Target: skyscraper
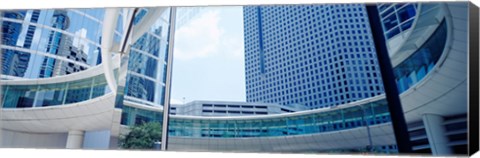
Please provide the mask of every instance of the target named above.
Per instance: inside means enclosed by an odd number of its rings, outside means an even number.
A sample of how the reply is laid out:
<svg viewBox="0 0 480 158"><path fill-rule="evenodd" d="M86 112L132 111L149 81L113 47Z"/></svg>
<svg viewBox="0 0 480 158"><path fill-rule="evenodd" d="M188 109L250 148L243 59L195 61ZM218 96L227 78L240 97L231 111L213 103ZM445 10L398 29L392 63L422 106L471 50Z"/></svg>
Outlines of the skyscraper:
<svg viewBox="0 0 480 158"><path fill-rule="evenodd" d="M248 102L256 102L277 103L285 105L302 104L313 109L338 105L373 96L383 93L383 87L367 16L364 4L336 4L338 5L284 6L256 6L244 7L244 28L245 56L246 90Z"/></svg>

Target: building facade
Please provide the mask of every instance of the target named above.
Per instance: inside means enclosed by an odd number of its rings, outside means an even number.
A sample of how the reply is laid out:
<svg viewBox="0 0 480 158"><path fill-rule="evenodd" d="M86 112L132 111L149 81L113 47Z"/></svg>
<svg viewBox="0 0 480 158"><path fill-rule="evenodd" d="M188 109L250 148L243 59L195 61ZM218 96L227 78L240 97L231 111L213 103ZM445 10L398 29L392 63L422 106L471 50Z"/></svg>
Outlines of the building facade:
<svg viewBox="0 0 480 158"><path fill-rule="evenodd" d="M90 36L93 30L102 35L107 31L114 31L113 43L120 43L126 30L124 24L129 14L123 8L118 14L110 14L113 8L102 10L66 9L70 22L66 29L53 27L53 22L66 23L61 17L55 20L54 15L63 13L50 10L2 11L2 61L9 61L7 69L2 69L2 102L0 129L0 147L39 148L76 148L119 149L116 140L128 131L129 126L150 121L163 122L163 107L155 105L155 96L149 96L149 85L139 80L137 86L127 87L138 82L131 79L125 88L126 94L123 107L115 108L118 91L110 91L107 71L112 70L120 74L118 63L107 70L101 65L92 66L99 62L98 53L108 53L101 47L93 47L95 42L103 42L98 46L105 46L106 42ZM390 47L392 64L400 94L400 98L408 128L413 152L435 155L465 155L468 142L467 127L468 99L468 62L469 29L468 12L469 4L465 2L445 3L420 3L414 6L415 12L412 26L386 39L387 43L398 37L403 38L397 48ZM343 103L339 106L270 115L232 116L226 117L171 115L168 124L168 150L207 151L284 152L396 152L395 137L385 95L380 95ZM137 16L142 17L134 23L134 30L142 33L131 50L139 49L146 52L129 53L126 75L149 79L153 74L147 71L153 64L146 56L163 61L161 51L156 54L158 40L168 35L163 33L165 19L160 17L169 15L166 8L141 9ZM282 15L295 17L295 11L305 11L305 16L295 18L300 25L286 25L294 28L309 27L303 21L309 17L308 11L318 7L327 19L334 13L338 16L332 23L344 20L342 16L355 16L354 3L345 8L346 14L337 14L336 9L342 10L341 5L328 5L301 7L291 5L293 11L287 14L272 6L268 11L278 11ZM42 67L50 62L44 58L52 58L86 67L84 71L50 77L39 78ZM49 51L64 39L63 35L72 37L73 46L87 54L87 64L59 55ZM264 53L256 54L247 51L247 61L260 56L265 56L251 62L264 62L264 68L257 64L245 69L265 73L264 78L268 79L271 69L270 56L270 44L262 39L259 46L254 45L246 47L264 47ZM402 15L409 4L382 4L383 10L397 10L383 17L384 27L392 22L386 17ZM252 106L255 110L268 103L225 103L213 102L211 108L215 110L217 103L219 109L231 110L228 105ZM332 60L321 61L328 64L337 62L334 57L343 58L345 69L347 61L370 59L368 55L356 57L357 53L332 56ZM252 22L252 13L258 13L258 23L265 23L264 8L245 7L259 11L246 12L246 22ZM258 36L270 36L267 30L279 27L272 23L267 27L261 27ZM123 17L114 23L102 23L106 29L94 28L102 21L107 21L113 17ZM300 67L302 62L299 58L285 65L299 65L298 72L304 72L307 67ZM326 32L336 39L335 33L341 34L342 28ZM102 65L120 58L113 54L112 60L103 59ZM352 36L337 36L357 39L349 42L362 42L359 37ZM399 21L397 27L402 27L411 17ZM164 78L157 68L155 81ZM351 28L343 32L359 31L348 25L340 25ZM291 81L284 81L298 86L297 77ZM298 102L288 103L284 106L307 104ZM148 26L145 32L141 32L141 24ZM29 54L28 60L23 60L21 54ZM294 33L300 37L291 40L297 42L303 34ZM302 90L294 87L292 94ZM346 21L361 21L362 17ZM160 36L150 42L150 36ZM17 65L24 61L28 61L28 65ZM237 110L245 110L251 107L241 107ZM256 29L251 24L244 26ZM353 83L363 78L354 78ZM79 24L79 19L87 20ZM58 31L63 36L55 36ZM255 40L256 36L246 37ZM388 36L389 30L383 33ZM305 78L306 82L313 78ZM157 62L157 67L163 66ZM339 85L329 85L335 88ZM283 80L270 80L279 82Z"/></svg>
<svg viewBox="0 0 480 158"><path fill-rule="evenodd" d="M2 74L6 78L18 77L25 78L45 78L59 76L82 71L97 65L98 51L95 50L101 46L99 41L101 32L100 29L103 19L103 13L102 9L59 9L55 10L26 10L2 11L2 35L3 33L2 42L3 60Z"/></svg>
<svg viewBox="0 0 480 158"><path fill-rule="evenodd" d="M173 115L203 116L234 116L257 115L264 115L275 114L288 113L305 110L307 109L307 107L301 106L293 107L276 104L264 103L239 102L227 101L193 101L188 103L182 104L172 104L170 108L170 114Z"/></svg>
<svg viewBox="0 0 480 158"><path fill-rule="evenodd" d="M367 15L363 4L339 4L337 5L315 5L303 6L299 5L281 6L254 6L244 7L244 31L245 53L245 66L247 102L255 102L276 103L284 105L301 104L313 109L334 106L378 95L383 93L383 86L378 66Z"/></svg>
<svg viewBox="0 0 480 158"><path fill-rule="evenodd" d="M29 59L29 54L24 53L16 52L12 50L4 50L4 54L2 54L2 74L4 74L16 76L20 76L24 74L25 70L25 58ZM15 45L21 30L21 24L5 21L2 25L2 43L9 45ZM23 19L25 15L25 12L11 12L6 14L5 12L4 17L15 19Z"/></svg>
<svg viewBox="0 0 480 158"><path fill-rule="evenodd" d="M154 24L136 41L135 41L130 49L129 56L127 77L126 90L126 95L125 99L136 102L152 106L164 106L164 99L166 79L167 59L167 53L169 44L168 40L169 32L170 10L168 9L154 19ZM145 14L150 10L146 8L142 8L138 14ZM144 21L143 16L137 16L136 22Z"/></svg>
<svg viewBox="0 0 480 158"><path fill-rule="evenodd" d="M120 9L116 12L117 20L113 23L105 23L108 9L45 9L43 10L23 10L1 11L2 31L2 42L0 46L2 50L2 110L13 111L20 109L26 109L32 111L46 107L62 107L67 104L74 108L80 103L98 100L104 100L103 106L98 106L99 109L88 112L70 111L71 116L85 115L87 119L94 119L102 107L111 111L103 111L103 114L120 113L116 119L110 118L99 119L90 123L95 125L78 125L78 122L89 122L78 119L50 125L55 134L46 134L41 130L17 128L16 124L7 125L2 123L2 138L10 137L19 141L4 141L0 145L8 147L30 147L41 146L41 139L52 139L43 147L52 148L109 148L110 144L117 146L114 142L118 139L112 124L119 126L121 121L113 124L112 120L121 120L122 110L128 113L128 105L116 107L114 102L105 102L116 95L109 86L102 59L102 38L106 31L112 31L112 38L111 45L118 47L122 45L122 39L126 36L128 16L132 13L133 9ZM120 61L128 64L125 70L120 70L119 63L111 67L115 73L116 80L126 80L124 101L140 103L140 106L153 107L161 107L164 103L166 73L170 15L170 8L139 8L134 24L135 31L140 30L140 23L149 25L141 33L133 32L137 38L129 49L127 61ZM111 59L103 60L110 62L119 58L118 50L112 47ZM22 137L36 137L32 140L21 139L19 132L29 132ZM8 86L12 83L17 83L24 81L23 86ZM118 78L118 74L123 72L127 74L125 79ZM106 30L102 29L104 24L113 27ZM61 117L57 114L45 114L50 117ZM141 14L150 16L146 21ZM80 135L81 139L70 138L76 136ZM25 117L31 117L35 114L29 114ZM52 113L55 109L46 110ZM98 142L103 139L107 142ZM50 123L44 122L42 126ZM133 112L134 117L139 117Z"/></svg>
<svg viewBox="0 0 480 158"><path fill-rule="evenodd" d="M468 17L468 3L384 3L377 6L379 12L388 50L393 68L395 78L402 102L403 110L407 111L405 115L411 139L412 151L418 153L427 153L435 155L444 155L466 153L468 148L467 137L467 90L465 81L467 76L466 65L468 51L465 44L468 32L468 22L465 17ZM428 109L415 109L416 112L408 112L415 106L421 105L436 107ZM441 81L437 84L431 82L425 84L426 80L432 80ZM446 72L440 74L434 70ZM447 76L452 77L452 80L448 81ZM438 100L430 100L439 96ZM444 92L439 95L438 91ZM458 68L453 71L453 67ZM444 76L442 74L449 74Z"/></svg>
<svg viewBox="0 0 480 158"><path fill-rule="evenodd" d="M399 47L398 43L402 42L410 31L413 25L414 20L417 13L418 7L418 3L400 3L396 4L388 3L378 4L378 9L382 22L382 28L384 32L385 38L387 41L387 46L390 50L389 53L397 52ZM390 54L391 58L394 54Z"/></svg>

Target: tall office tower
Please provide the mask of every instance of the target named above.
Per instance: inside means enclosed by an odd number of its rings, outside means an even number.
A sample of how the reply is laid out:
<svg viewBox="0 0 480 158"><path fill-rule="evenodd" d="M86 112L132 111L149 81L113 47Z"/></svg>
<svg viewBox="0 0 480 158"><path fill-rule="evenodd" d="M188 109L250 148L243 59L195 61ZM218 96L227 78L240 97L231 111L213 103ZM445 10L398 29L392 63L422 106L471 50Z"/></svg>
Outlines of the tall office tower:
<svg viewBox="0 0 480 158"><path fill-rule="evenodd" d="M289 6L254 6L244 7L244 28L246 84L247 102L256 102L277 103L285 105L301 104L308 106L313 109L338 105L377 95L383 93L383 87L379 70L365 6L361 4L338 4L336 5L313 5L307 6L303 5Z"/></svg>

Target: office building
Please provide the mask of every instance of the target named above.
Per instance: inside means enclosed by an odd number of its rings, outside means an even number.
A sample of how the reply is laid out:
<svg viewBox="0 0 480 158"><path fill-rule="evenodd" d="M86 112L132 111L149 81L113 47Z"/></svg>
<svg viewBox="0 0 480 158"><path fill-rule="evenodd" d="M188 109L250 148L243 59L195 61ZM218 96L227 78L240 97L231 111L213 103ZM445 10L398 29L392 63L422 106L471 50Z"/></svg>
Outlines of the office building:
<svg viewBox="0 0 480 158"><path fill-rule="evenodd" d="M168 8L157 18L153 24L137 41L133 43L129 55L128 70L126 88L126 99L128 100L145 104L152 106L163 106L166 80L168 42L169 24L170 19L169 14L170 10ZM148 8L142 8L139 14L143 14L148 12ZM141 21L144 16L138 16L137 21Z"/></svg>
<svg viewBox="0 0 480 158"><path fill-rule="evenodd" d="M288 113L305 110L308 108L300 105L293 107L276 104L266 103L237 102L231 101L201 101L194 101L183 104L172 104L170 108L170 114L173 115L203 116L235 116L258 115L266 115L275 114Z"/></svg>
<svg viewBox="0 0 480 158"><path fill-rule="evenodd" d="M338 80L335 75L338 68L352 68L344 73L348 86L357 81L363 94L362 74L369 75L374 85L373 68L360 67L358 60L375 62L374 52L367 51L365 55L356 51L355 42L363 42L365 49L373 47L370 40L365 41L363 25L362 19L366 20L363 6L355 4L342 5L245 7L245 23L264 23L269 25L246 25L247 52L247 85L252 84L247 92L255 103L210 102L214 111L218 103L219 109L232 110L227 105L258 106L268 104L305 105L312 109L318 104L305 102L304 94L316 94L319 90L307 89L312 78L305 77L312 73L323 74L325 84L315 84L320 90L323 98L323 86L327 96L320 105L329 107L280 114L240 116L199 116L171 115L168 124L168 150L183 151L308 152L371 152L396 153L396 143L387 101L384 94L368 94L343 103L329 102L331 98L356 94L352 87L345 94L345 85L326 83ZM2 75L2 100L0 142L2 147L41 148L77 148L118 149L117 139L129 131L129 126L151 121L163 122L163 106L155 106L163 100L149 94L151 84L142 80L154 82L155 90L162 89L165 82L164 60L170 53L162 54L165 47L160 46L160 51L156 53L158 41L167 36L167 22L159 17L169 17L168 8L156 8L140 9L139 18L133 26L139 34L131 35L135 44L125 56L130 55L127 72L119 71L119 57L106 48L122 41L126 29L115 24L123 24L124 18L114 21L112 17L129 15L128 9L109 8L104 10L85 10L69 9L70 26L66 30L50 27L54 10L30 10L2 17L2 53L19 51L31 55L24 75ZM389 47L394 72L400 92L400 98L410 137L413 152L431 155L466 155L467 142L468 56L470 43L468 34L472 32L469 27L468 9L473 6L466 2L413 4L414 13L407 11L409 16L402 17L411 4L380 4L379 8L387 41L402 39L396 47ZM54 55L46 51L49 36L53 30L68 36L79 37L89 44L87 64ZM37 78L40 66L46 57L69 62L86 67L83 71L41 79ZM126 74L140 80L129 80L125 90L126 96L121 108L115 107L120 90L115 92L114 73L107 73L116 70L120 74ZM106 39L114 35L113 41L105 40L97 45L99 38L90 38L88 28L86 38L76 34L79 28L95 27L89 21L97 24L103 20L104 29L94 28ZM315 36L323 39L317 51L320 55L315 58L315 54L302 54L310 49ZM92 53L97 57L99 52L103 55L112 56L111 60L104 59L98 66L88 65L97 62L88 62ZM281 28L285 32L279 38L295 41L291 45L275 36L272 28ZM271 51L278 48L286 49L290 47L294 50L276 57ZM320 32L307 39L304 31L311 26ZM274 86L280 82L302 87L291 87L288 91ZM275 71L275 60L283 60L288 67ZM46 27L30 27L31 22L36 16ZM145 71L145 67L156 65L148 60L158 61L156 73ZM390 30L398 27L402 29L395 35L389 35ZM284 79L280 77L270 78L277 73L293 77ZM306 45L303 53L293 53L301 47L294 45ZM323 12L321 16L314 19L312 12ZM267 103L275 98L286 103ZM354 22L358 20L360 24L344 24L345 20ZM410 27L401 28L408 23L409 19L414 21ZM330 40L341 41L341 49ZM1 61L14 61L14 57L7 57ZM323 67L318 67L318 73L312 67L321 63ZM258 36L279 41L260 40ZM397 16L398 22L388 18L393 15ZM79 17L87 21L75 24ZM313 65L303 67L310 60ZM33 36L28 34L30 30L35 30ZM257 55L253 50L264 51ZM283 93L291 95L279 98ZM157 90L161 95L167 91ZM328 97L331 88L335 91ZM261 96L270 92L272 96ZM301 85L304 78L307 85ZM284 22L290 17L291 23ZM390 29L387 25L396 24ZM311 24L306 22L310 16ZM343 42L347 49L344 53ZM260 26L260 31L253 31Z"/></svg>
<svg viewBox="0 0 480 158"><path fill-rule="evenodd" d="M111 45L120 46L128 26L125 20L132 11L131 9L117 9L118 20L114 23L105 23L108 9L47 9L43 10L24 10L2 11L2 42L0 46L2 50L2 92L2 110L11 111L26 109L35 113L41 111L46 113L41 116L60 118L55 121L49 122L39 117L37 126L25 126L20 123L10 124L6 123L2 124L2 137L15 139L15 141L3 141L1 146L10 147L80 148L108 148L118 138L112 125L112 121L121 119L122 106L115 108L115 104L109 100L116 96L107 83L109 77L105 71L105 61L112 62L119 59L118 49L113 48L106 52L113 52L110 59L102 60L102 38L109 34L102 29L103 24L111 26L107 31L111 33L112 37ZM140 25L149 24L142 30L139 26L135 26L139 32L132 33L136 38L128 53L128 66L126 70L119 70L119 63L113 64L112 68L116 74L126 72L128 85L125 89L125 101L139 102L143 106L163 106L168 45L170 10L166 8L141 8L140 13L151 17L144 21L139 15L134 23ZM70 119L61 119L62 115L55 112L64 105L69 105L74 109L83 102L96 102L95 107L87 111L78 109L67 112ZM24 119L36 115L30 113L14 119ZM43 127L49 127L49 131L46 135ZM12 84L24 84L18 87L8 85ZM116 119L112 119L114 113L118 114ZM120 126L120 120L115 125ZM78 135L82 139L75 139ZM145 14L149 12L156 15ZM22 139L31 137L35 139Z"/></svg>
<svg viewBox="0 0 480 158"><path fill-rule="evenodd" d="M244 29L246 86L247 102L255 102L276 103L284 105L301 104L314 109L339 105L366 98L375 96L383 93L383 87L368 19L364 4L336 4L334 5L299 5L277 6L252 6L244 7Z"/></svg>
<svg viewBox="0 0 480 158"><path fill-rule="evenodd" d="M98 32L101 24L103 14L102 9L91 9L85 10L67 9L51 10L25 10L3 11L3 36L2 50L6 54L2 60L5 60L4 64L9 64L13 66L3 66L3 73L6 78L13 78L17 77L26 78L45 78L59 76L88 69L98 64L96 63L88 63L87 59L99 54L93 51L100 46L99 40L101 32ZM17 61L10 62L10 56L15 56ZM20 15L14 18L10 15ZM77 32L84 32L83 35ZM67 71L66 65L69 67ZM15 68L11 67L17 65Z"/></svg>

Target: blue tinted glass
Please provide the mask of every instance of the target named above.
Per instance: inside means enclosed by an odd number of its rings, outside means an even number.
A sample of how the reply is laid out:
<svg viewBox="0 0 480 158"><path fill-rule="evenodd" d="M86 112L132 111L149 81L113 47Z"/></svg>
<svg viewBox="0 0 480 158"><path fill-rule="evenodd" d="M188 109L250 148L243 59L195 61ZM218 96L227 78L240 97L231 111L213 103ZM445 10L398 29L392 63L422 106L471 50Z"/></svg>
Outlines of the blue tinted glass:
<svg viewBox="0 0 480 158"><path fill-rule="evenodd" d="M420 48L404 61L394 68L394 72L397 79L397 83L399 87L399 91L402 92L410 87L425 77L425 76L433 67L440 57L443 51L446 41L446 23L444 19L435 32L430 37Z"/></svg>
<svg viewBox="0 0 480 158"><path fill-rule="evenodd" d="M389 15L389 14L394 12L395 10L395 8L393 7L390 8L385 11L386 12L381 13L381 17L385 17Z"/></svg>
<svg viewBox="0 0 480 158"><path fill-rule="evenodd" d="M129 96L148 101L152 102L154 101L155 89L155 85L154 81L141 77L129 74L127 76L127 81L126 85L127 96Z"/></svg>
<svg viewBox="0 0 480 158"><path fill-rule="evenodd" d="M384 19L383 22L383 23L385 30L389 30L398 25L398 22L396 14L391 14L391 15Z"/></svg>
<svg viewBox="0 0 480 158"><path fill-rule="evenodd" d="M401 29L404 31L410 28L412 25L414 21L414 19L410 19L410 20L406 22L401 25Z"/></svg>
<svg viewBox="0 0 480 158"><path fill-rule="evenodd" d="M399 31L398 27L395 27L394 29L390 31L386 34L387 38L387 39L391 38L400 33L400 29Z"/></svg>
<svg viewBox="0 0 480 158"><path fill-rule="evenodd" d="M416 12L414 7L411 3L410 5L408 5L404 7L397 11L399 17L400 23L401 23L415 16Z"/></svg>
<svg viewBox="0 0 480 158"><path fill-rule="evenodd" d="M93 77L80 80L50 84L30 85L4 85L4 88L2 89L2 93L5 97L3 101L4 107L9 108L23 108L32 107L53 106L79 102L91 99L106 94L108 91L107 84L103 75L99 75Z"/></svg>

